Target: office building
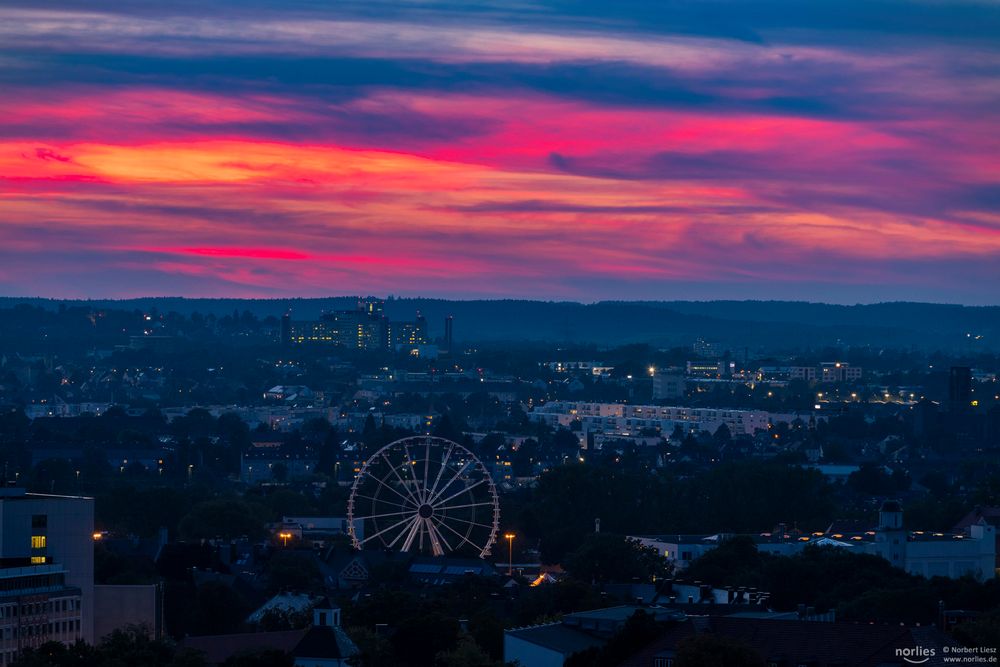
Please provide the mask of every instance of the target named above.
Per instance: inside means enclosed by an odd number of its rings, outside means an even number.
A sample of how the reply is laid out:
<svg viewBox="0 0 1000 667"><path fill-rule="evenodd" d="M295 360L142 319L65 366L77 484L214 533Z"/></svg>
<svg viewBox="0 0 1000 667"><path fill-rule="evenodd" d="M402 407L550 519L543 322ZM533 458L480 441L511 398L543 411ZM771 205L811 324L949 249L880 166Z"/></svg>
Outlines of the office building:
<svg viewBox="0 0 1000 667"><path fill-rule="evenodd" d="M354 309L325 313L318 321L296 322L289 322L289 341L298 344L321 344L336 345L359 350L386 350L391 348L391 325L384 313L384 301L369 297L358 301L357 305Z"/></svg>
<svg viewBox="0 0 1000 667"><path fill-rule="evenodd" d="M972 375L971 368L967 367L951 367L949 374L948 393L949 407L952 412L962 412L968 410L971 405L973 388L972 383Z"/></svg>
<svg viewBox="0 0 1000 667"><path fill-rule="evenodd" d="M553 427L569 427L575 422L580 422L583 432L628 435L639 433L645 429L653 429L668 437L678 425L685 432L704 430L713 433L724 423L733 435L743 434L752 435L759 430L766 430L773 416L764 411L705 408L678 406L632 405L616 403L594 403L554 401L535 407L528 415L529 419L546 423Z"/></svg>
<svg viewBox="0 0 1000 667"><path fill-rule="evenodd" d="M390 322L390 333L393 344L397 350L413 348L423 346L428 344L427 326L426 318L418 312L415 321Z"/></svg>
<svg viewBox="0 0 1000 667"><path fill-rule="evenodd" d="M652 398L655 400L660 400L681 398L685 396L686 385L684 376L676 372L655 372L653 376L653 383Z"/></svg>
<svg viewBox="0 0 1000 667"><path fill-rule="evenodd" d="M21 488L6 487L0 490L0 664L10 664L23 649L54 641L70 644L80 639L90 642L94 641L93 525L94 499L27 493Z"/></svg>
<svg viewBox="0 0 1000 667"><path fill-rule="evenodd" d="M830 383L853 382L860 380L862 376L862 369L845 362L825 362L820 365L819 372L819 380L823 383Z"/></svg>
<svg viewBox="0 0 1000 667"><path fill-rule="evenodd" d="M450 354L453 350L453 316L450 315L445 318L445 335L444 339L445 349Z"/></svg>

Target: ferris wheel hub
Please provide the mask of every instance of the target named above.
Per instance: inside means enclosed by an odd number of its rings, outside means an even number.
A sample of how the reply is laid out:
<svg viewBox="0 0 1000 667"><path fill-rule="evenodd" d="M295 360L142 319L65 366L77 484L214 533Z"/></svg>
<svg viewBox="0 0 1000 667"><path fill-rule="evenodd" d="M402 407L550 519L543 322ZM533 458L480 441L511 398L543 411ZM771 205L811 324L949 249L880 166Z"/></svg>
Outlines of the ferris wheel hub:
<svg viewBox="0 0 1000 667"><path fill-rule="evenodd" d="M458 443L434 436L414 436L395 441L378 450L365 461L356 475L348 502L348 531L355 547L359 549L378 547L406 552L430 553L439 556L455 553L466 553L484 558L489 555L498 533L500 508L496 487L489 471L473 453Z"/></svg>

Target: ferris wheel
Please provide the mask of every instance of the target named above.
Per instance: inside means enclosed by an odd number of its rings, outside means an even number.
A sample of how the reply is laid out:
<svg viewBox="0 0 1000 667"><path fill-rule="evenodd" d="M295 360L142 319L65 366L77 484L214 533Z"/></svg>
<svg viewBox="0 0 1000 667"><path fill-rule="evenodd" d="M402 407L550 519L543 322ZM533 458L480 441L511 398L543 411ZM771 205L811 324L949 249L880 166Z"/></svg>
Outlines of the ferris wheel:
<svg viewBox="0 0 1000 667"><path fill-rule="evenodd" d="M483 558L488 556L497 536L500 512L497 491L491 476L480 460L464 447L452 441L432 436L416 436L398 440L377 451L361 467L352 486L347 508L349 533L356 548L379 547L407 552L430 553L436 556L465 553ZM362 530L357 530L356 523L361 524Z"/></svg>

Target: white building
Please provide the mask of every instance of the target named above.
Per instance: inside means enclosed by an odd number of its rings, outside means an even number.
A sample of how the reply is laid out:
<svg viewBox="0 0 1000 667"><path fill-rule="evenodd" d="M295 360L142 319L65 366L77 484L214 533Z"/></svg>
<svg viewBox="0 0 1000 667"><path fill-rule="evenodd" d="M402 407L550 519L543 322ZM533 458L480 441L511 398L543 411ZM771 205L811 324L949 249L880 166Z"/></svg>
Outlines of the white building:
<svg viewBox="0 0 1000 667"><path fill-rule="evenodd" d="M0 488L0 623L0 664L10 664L23 648L39 646L49 640L70 644L80 639L90 642L94 640L93 525L94 499L27 493L21 488Z"/></svg>
<svg viewBox="0 0 1000 667"><path fill-rule="evenodd" d="M764 411L674 406L630 405L615 403L593 403L554 401L536 407L528 415L530 419L546 423L554 427L562 426L567 428L575 421L579 421L584 432L598 432L629 435L651 427L667 436L679 425L685 432L702 430L713 432L725 423L733 435L744 434L752 435L758 430L766 430L770 422L770 414Z"/></svg>
<svg viewBox="0 0 1000 667"><path fill-rule="evenodd" d="M748 535L755 543L758 550L776 555L791 556L811 545L836 547L879 556L907 572L927 577L940 576L955 578L970 575L982 581L996 577L996 528L983 520L970 526L966 533L952 534L903 529L901 507L894 500L884 503L879 513L879 522L877 530L853 533L818 532L806 535L782 531ZM681 571L701 555L714 549L731 535L715 534L711 535L663 535L629 536L644 546L654 549Z"/></svg>
<svg viewBox="0 0 1000 667"><path fill-rule="evenodd" d="M685 377L681 374L676 372L656 372L653 376L653 384L652 399L657 400L681 398L685 395L686 387Z"/></svg>

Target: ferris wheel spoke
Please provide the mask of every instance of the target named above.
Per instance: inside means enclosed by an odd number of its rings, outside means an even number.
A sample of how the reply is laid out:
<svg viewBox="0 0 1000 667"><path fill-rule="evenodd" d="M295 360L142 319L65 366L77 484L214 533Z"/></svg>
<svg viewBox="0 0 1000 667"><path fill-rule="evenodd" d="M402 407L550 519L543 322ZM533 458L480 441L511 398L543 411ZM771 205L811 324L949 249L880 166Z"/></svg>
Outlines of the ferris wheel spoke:
<svg viewBox="0 0 1000 667"><path fill-rule="evenodd" d="M407 536L400 549L407 552L411 549L414 540L421 529L423 519L418 514L415 520L406 532Z"/></svg>
<svg viewBox="0 0 1000 667"><path fill-rule="evenodd" d="M485 501L481 502L478 502L455 505L442 505L434 507L435 511L470 508L472 507L489 505L493 507L494 503L489 501Z"/></svg>
<svg viewBox="0 0 1000 667"><path fill-rule="evenodd" d="M446 524L440 522L439 526L440 525L449 530L460 538L463 542L468 544L477 550L481 550L482 548L471 541L465 536L455 530Z"/></svg>
<svg viewBox="0 0 1000 667"><path fill-rule="evenodd" d="M427 497L432 499L437 489L437 486L441 479L443 472L448 466L448 461L454 448L454 444L449 444L449 446L445 453L441 462L441 466L437 473L435 481L428 493Z"/></svg>
<svg viewBox="0 0 1000 667"><path fill-rule="evenodd" d="M444 521L457 521L466 524L492 529L494 527L490 524L487 524L466 519L450 516L439 517L439 520Z"/></svg>
<svg viewBox="0 0 1000 667"><path fill-rule="evenodd" d="M496 535L499 509L492 479L477 457L460 444L440 438L417 437L398 440L378 450L364 464L353 485L346 509L352 522L350 532L355 549L383 548L412 553L416 552L440 556L468 547L482 557L488 555ZM367 521L367 535L361 540L357 534ZM423 461L418 457L423 444ZM409 474L402 469L404 465L410 468Z"/></svg>
<svg viewBox="0 0 1000 667"><path fill-rule="evenodd" d="M430 441L428 438L425 442L424 474L423 476L422 489L425 500L428 496L428 484L429 472L430 450Z"/></svg>
<svg viewBox="0 0 1000 667"><path fill-rule="evenodd" d="M378 514L354 516L355 520L361 520L382 518L394 516L412 516L415 512L412 510L405 510L403 511L393 512Z"/></svg>
<svg viewBox="0 0 1000 667"><path fill-rule="evenodd" d="M435 499L434 504L433 502L435 508L457 497L486 482L484 478L473 484L466 487L443 500L439 500Z"/></svg>
<svg viewBox="0 0 1000 667"><path fill-rule="evenodd" d="M409 489L398 472L395 467L384 453L382 455L383 458L389 466L394 475L400 483L403 489L407 494L413 503L418 506L422 504L419 499L417 499Z"/></svg>
<svg viewBox="0 0 1000 667"><path fill-rule="evenodd" d="M470 461L462 465L451 479L438 491L436 495L431 497L429 501L432 504L436 503L438 499L468 468L473 463Z"/></svg>
<svg viewBox="0 0 1000 667"><path fill-rule="evenodd" d="M409 468L414 484L414 492L420 504L424 504L424 493L418 480L414 469L415 463L411 457L409 447L404 444L404 449L407 461L407 467Z"/></svg>
<svg viewBox="0 0 1000 667"><path fill-rule="evenodd" d="M361 540L361 545L381 535L407 523L414 521L414 516L409 517L401 520L383 529L372 535L367 537L363 540Z"/></svg>
<svg viewBox="0 0 1000 667"><path fill-rule="evenodd" d="M369 477L377 483L395 494L399 497L405 502L414 504L419 506L419 503L414 503L412 496L409 497L405 496L391 486L387 484L382 480L369 473Z"/></svg>
<svg viewBox="0 0 1000 667"><path fill-rule="evenodd" d="M397 542L405 535L409 535L412 531L415 524L419 523L419 517L415 517L410 523L402 528L396 535L391 542L388 543L387 548L394 548Z"/></svg>
<svg viewBox="0 0 1000 667"><path fill-rule="evenodd" d="M388 505L392 507L399 507L399 501L392 499L382 498L358 493L353 496L357 499L363 499L371 501L373 506L379 504ZM401 498L409 503L408 499L401 496Z"/></svg>
<svg viewBox="0 0 1000 667"><path fill-rule="evenodd" d="M430 535L433 550L435 555L442 555L445 553L441 548L442 541L449 551L453 551L453 549L444 537L437 529L437 527L431 519L425 519Z"/></svg>

